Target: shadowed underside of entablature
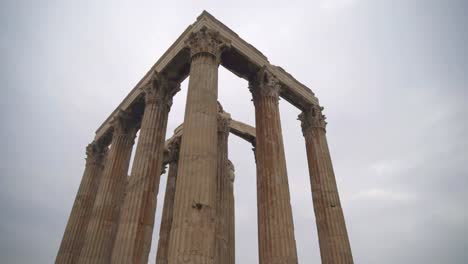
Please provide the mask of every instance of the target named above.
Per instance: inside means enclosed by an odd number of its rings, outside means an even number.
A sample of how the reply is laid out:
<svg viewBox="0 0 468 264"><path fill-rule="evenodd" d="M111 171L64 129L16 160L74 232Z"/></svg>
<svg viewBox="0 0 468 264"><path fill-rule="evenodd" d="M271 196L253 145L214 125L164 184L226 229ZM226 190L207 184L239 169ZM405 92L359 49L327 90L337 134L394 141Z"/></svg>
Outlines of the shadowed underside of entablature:
<svg viewBox="0 0 468 264"><path fill-rule="evenodd" d="M226 117L230 119L229 124L229 132L255 145L256 135L256 128L242 122L231 119L229 114L225 112L221 113L221 115ZM165 149L167 153L168 147L176 138L183 136L183 123L174 130L173 136L165 141ZM167 156L165 152L164 162L166 163Z"/></svg>
<svg viewBox="0 0 468 264"><path fill-rule="evenodd" d="M95 138L96 141L106 141L109 137L112 131L110 122L119 110L130 110L134 108L141 108L138 104L142 104L142 88L149 82L151 75L154 71L162 73L170 79L181 83L188 76L190 68L190 55L184 41L189 37L190 33L195 32L204 27L217 31L223 37L230 42L230 48L222 53L221 60L221 65L238 76L247 80L251 79L254 74L261 68L266 68L277 77L281 84L281 97L301 110L305 110L311 105L318 105L318 100L312 91L294 78L280 67L271 64L265 56L254 47L242 39L234 32L206 11L203 11L195 23L189 26L170 47L124 99L119 105L97 130Z"/></svg>

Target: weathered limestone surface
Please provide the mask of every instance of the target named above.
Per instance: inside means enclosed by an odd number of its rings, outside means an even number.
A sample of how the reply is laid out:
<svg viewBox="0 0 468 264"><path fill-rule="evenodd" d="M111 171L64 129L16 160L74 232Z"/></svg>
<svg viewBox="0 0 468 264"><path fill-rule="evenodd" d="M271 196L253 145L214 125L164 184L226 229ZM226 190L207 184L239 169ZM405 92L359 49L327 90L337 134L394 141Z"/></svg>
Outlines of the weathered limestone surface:
<svg viewBox="0 0 468 264"><path fill-rule="evenodd" d="M250 81L250 88L252 92L255 107L256 127L256 141L257 185L258 227L259 253L260 264L269 264L273 263L292 264L298 263L290 197L280 119L279 109L278 105L280 85L275 77L265 69L261 69L254 80Z"/></svg>
<svg viewBox="0 0 468 264"><path fill-rule="evenodd" d="M137 129L136 125L131 116L125 112L120 112L112 122L114 129L111 145L106 162L104 171L97 191L96 198L87 230L84 245L78 263L88 264L97 263L109 263L118 223L122 198L124 194L129 163L132 149Z"/></svg>
<svg viewBox="0 0 468 264"><path fill-rule="evenodd" d="M297 254L278 102L280 96L304 112L300 116L305 139L322 262L328 264L352 264L353 259L326 138L325 118L313 92L280 67L271 64L263 54L222 23L204 11L194 24L190 25L144 77L96 132L95 142L87 148L88 157L85 170L55 263L147 263L150 249L162 163L170 163L156 262L160 264L202 264L235 263L234 212L234 167L228 159L227 139L230 132L252 143L257 169L257 187L259 264L297 264ZM248 79L255 107L256 128L230 119L230 115L217 106L219 65L223 66L239 77ZM179 84L190 75L182 139L182 125L177 128L172 138L164 142L170 106ZM141 119L141 130L131 175L127 174L134 139ZM165 153L166 145L173 149Z"/></svg>
<svg viewBox="0 0 468 264"><path fill-rule="evenodd" d="M170 233L173 221L174 201L176 184L177 180L178 164L179 151L181 138L180 136L171 141L169 148L169 156L168 160L169 164L169 172L167 177L167 181L165 195L160 228L156 259L157 264L168 264L168 252Z"/></svg>
<svg viewBox="0 0 468 264"><path fill-rule="evenodd" d="M230 123L230 133L231 133L247 141L252 143L255 141L256 133L255 128L249 125L235 120L231 120Z"/></svg>
<svg viewBox="0 0 468 264"><path fill-rule="evenodd" d="M121 213L120 220L112 255L112 263L147 263L151 244L157 199L157 195L159 188L160 176L162 165L164 146L168 116L173 96L179 89L179 85L168 80L160 74L155 72L150 82L145 88L145 107L133 166L126 190L126 194Z"/></svg>
<svg viewBox="0 0 468 264"><path fill-rule="evenodd" d="M230 160L228 160L227 168L229 183L227 187L228 198L227 201L227 224L228 232L227 247L229 251L227 261L226 263L231 264L235 264L235 206L234 191L234 187L235 173L234 166Z"/></svg>
<svg viewBox="0 0 468 264"><path fill-rule="evenodd" d="M95 200L99 182L101 178L106 154L108 149L105 147L95 142L93 142L86 147L87 158L84 172L73 206L64 234L55 263L59 264L70 263L76 263L80 255L82 249L86 231L89 221Z"/></svg>
<svg viewBox="0 0 468 264"><path fill-rule="evenodd" d="M190 69L190 75L184 122L184 135L181 146L175 198L174 216L170 239L169 256L169 263L213 263L214 257L215 222L217 159L217 124L218 68L222 50L226 45L216 32L205 29L201 30L191 35L187 42L192 58Z"/></svg>
<svg viewBox="0 0 468 264"><path fill-rule="evenodd" d="M342 209L339 197L336 181L326 138L326 126L325 117L322 113L323 108L316 106L311 106L308 110L304 111L299 117L302 122L302 128L305 139L311 184L314 209L316 219L322 263L327 264L353 264L352 254Z"/></svg>
<svg viewBox="0 0 468 264"><path fill-rule="evenodd" d="M232 48L227 52L232 54L222 61L224 67L233 72L240 77L247 79L253 73L252 70L264 66L274 73L283 85L281 96L289 102L298 107L310 103L317 104L318 100L310 89L296 79L280 67L271 64L266 56L213 16L204 10L203 13L198 17L196 22L189 26L187 28L152 67L136 86L124 99L116 109L128 109L138 98L141 93L141 86L145 84L150 78L151 74L154 70L161 72L170 71L172 74L180 76L180 82L186 78L187 74L184 68L187 62L181 62L181 60L189 60L189 56L183 55L184 51L185 41L190 38L191 34L205 27L218 32L231 43ZM116 114L115 110L104 123L100 126L96 132L96 140L105 135L110 126L108 121ZM239 66L239 61L243 62Z"/></svg>
<svg viewBox="0 0 468 264"><path fill-rule="evenodd" d="M224 116L220 114L218 117L218 170L217 179L216 202L216 227L215 250L215 259L214 263L233 263L230 248L230 228L232 223L230 218L233 213L229 211L235 209L228 203L233 201L229 198L233 195L232 190L232 183L229 178L228 157L228 143L230 116ZM222 109L220 106L220 113L222 113Z"/></svg>

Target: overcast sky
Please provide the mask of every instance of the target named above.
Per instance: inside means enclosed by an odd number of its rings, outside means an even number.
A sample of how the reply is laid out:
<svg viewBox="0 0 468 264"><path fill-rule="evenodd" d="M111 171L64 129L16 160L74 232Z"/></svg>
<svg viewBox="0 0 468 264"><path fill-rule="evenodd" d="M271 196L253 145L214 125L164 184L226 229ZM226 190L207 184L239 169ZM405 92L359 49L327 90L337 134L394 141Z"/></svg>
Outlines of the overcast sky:
<svg viewBox="0 0 468 264"><path fill-rule="evenodd" d="M0 154L0 263L53 263L84 170L85 146L93 140L94 132L163 53L204 8L265 54L273 64L281 66L312 90L325 108L329 123L327 134L353 252L355 263L383 264L406 263L466 263L468 259L468 106L468 1L396 0L392 1L368 0L242 1L62 1L56 0L40 1L2 0L0 4L0 75L2 95L0 136L3 140ZM299 263L320 263L320 259L304 143L297 117L299 111L282 99L280 107L299 259ZM258 264L255 173L255 165L250 145L231 134L229 154L236 168L236 263ZM246 82L220 67L219 100L234 119L254 125L254 109ZM171 110L167 138L183 119L187 85L185 80ZM150 263L154 263L166 179L163 175L161 182Z"/></svg>

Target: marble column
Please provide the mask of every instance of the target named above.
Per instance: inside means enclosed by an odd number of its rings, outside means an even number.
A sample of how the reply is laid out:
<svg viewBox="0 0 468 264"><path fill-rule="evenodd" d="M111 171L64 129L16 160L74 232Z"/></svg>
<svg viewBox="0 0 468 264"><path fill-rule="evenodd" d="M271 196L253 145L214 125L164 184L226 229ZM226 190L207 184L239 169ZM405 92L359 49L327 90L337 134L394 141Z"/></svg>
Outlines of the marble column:
<svg viewBox="0 0 468 264"><path fill-rule="evenodd" d="M326 137L326 126L325 117L322 113L323 108L318 106L312 106L298 116L302 123L302 128L305 139L312 193L313 203L319 240L322 263L330 264L352 264L353 260L342 208L341 205L329 150Z"/></svg>
<svg viewBox="0 0 468 264"><path fill-rule="evenodd" d="M169 255L169 263L179 263L183 262L195 264L202 263L213 263L214 255L216 193L217 158L217 107L218 85L218 69L222 51L226 44L222 37L217 33L205 27L191 34L187 39L186 44L190 51L191 57L190 75L184 121L184 134L181 145L175 199L174 217L170 240Z"/></svg>
<svg viewBox="0 0 468 264"><path fill-rule="evenodd" d="M216 227L215 250L215 259L214 263L231 263L230 258L229 237L230 211L230 199L232 188L228 173L228 142L230 117L226 114L222 114L222 107L218 118L218 165L216 199Z"/></svg>
<svg viewBox="0 0 468 264"><path fill-rule="evenodd" d="M257 153L256 148L256 139L255 139L251 142L252 146L252 149L251 149L253 153L254 157L254 160L256 164L257 162L257 156L256 151Z"/></svg>
<svg viewBox="0 0 468 264"><path fill-rule="evenodd" d="M255 79L249 83L255 107L256 127L256 148L255 146L257 169L257 198L259 254L260 264L280 263L285 264L298 264L292 212L289 189L279 110L278 106L280 85L276 78L263 67L258 73Z"/></svg>
<svg viewBox="0 0 468 264"><path fill-rule="evenodd" d="M86 147L87 158L84 172L72 209L63 237L57 256L55 263L59 264L70 263L76 263L80 255L83 245L84 239L96 196L99 182L101 178L104 165L105 156L108 149L96 142L93 142Z"/></svg>
<svg viewBox="0 0 468 264"><path fill-rule="evenodd" d="M95 263L109 263L118 223L121 205L122 197L124 195L128 169L133 145L137 129L136 123L133 117L127 112L120 111L112 120L113 132L111 145L106 162L101 181L100 181L90 221L87 230L84 245L78 263L88 264Z"/></svg>
<svg viewBox="0 0 468 264"><path fill-rule="evenodd" d="M228 253L227 264L235 264L235 208L234 189L235 171L233 163L228 159L227 169L229 182L227 190L228 196L227 205L228 203L227 210L227 217L228 238L227 243Z"/></svg>
<svg viewBox="0 0 468 264"><path fill-rule="evenodd" d="M181 137L176 137L169 146L169 172L167 178L166 188L163 207L160 229L159 234L159 238L156 257L156 264L168 264L168 253L170 233L173 221L174 201L176 187L178 167L179 152Z"/></svg>
<svg viewBox="0 0 468 264"><path fill-rule="evenodd" d="M170 81L161 74L154 72L149 83L144 87L145 99L145 106L134 160L126 191L126 196L122 208L119 225L112 254L112 263L147 263L151 245L155 214L157 194L159 189L160 175L162 167L165 137L169 111L172 104L173 95L179 90L179 84Z"/></svg>

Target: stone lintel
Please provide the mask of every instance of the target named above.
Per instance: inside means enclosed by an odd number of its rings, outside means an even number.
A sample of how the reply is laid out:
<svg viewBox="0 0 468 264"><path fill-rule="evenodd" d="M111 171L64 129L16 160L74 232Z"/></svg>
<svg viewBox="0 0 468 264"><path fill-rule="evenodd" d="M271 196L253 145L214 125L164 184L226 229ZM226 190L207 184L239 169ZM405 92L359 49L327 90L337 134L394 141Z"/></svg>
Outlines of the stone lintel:
<svg viewBox="0 0 468 264"><path fill-rule="evenodd" d="M253 127L247 124L238 121L232 120L231 119L230 126L230 133L231 133L251 143L255 141L256 136L256 132L255 127Z"/></svg>
<svg viewBox="0 0 468 264"><path fill-rule="evenodd" d="M241 38L237 34L204 10L195 23L187 27L186 29L161 57L138 83L119 105L96 131L95 140L99 141L109 133L110 127L109 122L119 109L126 110L132 107L139 98L141 98L142 88L150 79L153 72L155 71L166 74L172 81L182 82L188 76L190 65L190 53L186 48L185 42L191 33L195 32L204 27L218 31L220 35L231 42L231 48L223 53L221 61L222 65L235 74L240 77L248 80L259 69L265 67L278 78L282 85L281 96L290 103L302 110L308 105L313 104L318 104L318 100L312 91L293 77L282 68L271 64L263 54L250 44Z"/></svg>
<svg viewBox="0 0 468 264"><path fill-rule="evenodd" d="M230 133L231 133L251 143L255 142L256 135L255 128L247 124L234 120L230 120ZM178 138L182 136L183 132L183 123L174 130L173 136L165 141L165 150L163 162L166 165L169 161L169 152L168 148L171 143ZM230 115L227 113L221 113L224 115Z"/></svg>

